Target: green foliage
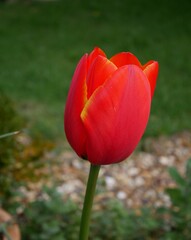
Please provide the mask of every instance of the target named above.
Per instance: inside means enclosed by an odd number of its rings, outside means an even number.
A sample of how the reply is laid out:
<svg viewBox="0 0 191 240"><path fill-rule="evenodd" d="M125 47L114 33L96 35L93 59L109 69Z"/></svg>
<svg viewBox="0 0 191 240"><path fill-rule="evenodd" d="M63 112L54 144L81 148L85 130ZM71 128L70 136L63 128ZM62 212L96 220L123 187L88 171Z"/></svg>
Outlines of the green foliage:
<svg viewBox="0 0 191 240"><path fill-rule="evenodd" d="M14 152L17 148L17 145L14 136L6 136L8 137L1 138L0 141L0 196L5 198L9 196L11 193L11 189L15 187L15 183L13 179L12 178L12 169L15 163ZM0 135L1 135L16 131L24 127L23 126L24 121L16 111L13 103L4 93L0 92Z"/></svg>
<svg viewBox="0 0 191 240"><path fill-rule="evenodd" d="M11 199L17 194L16 189L20 186L21 182L27 182L30 178L30 181L35 181L39 178L35 174L35 170L40 167L42 167L42 162L40 162L40 158L46 150L51 149L54 145L53 143L46 140L42 137L34 137L32 140L28 134L21 131L23 136L27 139L29 143L27 144L19 142L16 135L12 132L23 130L26 125L26 120L22 117L19 114L16 110L15 106L11 99L6 95L0 91L0 156L0 204L4 207L9 206Z"/></svg>
<svg viewBox="0 0 191 240"><path fill-rule="evenodd" d="M181 187L181 186L185 186L186 182L186 181L179 173L175 167L172 167L168 169L170 175L173 180Z"/></svg>
<svg viewBox="0 0 191 240"><path fill-rule="evenodd" d="M80 220L80 214L79 209L76 204L70 201L64 202L60 195L53 189L45 188L41 196L35 201L27 205L23 213L19 218L21 228L23 237L23 239L32 240L53 240L51 239L58 240L74 240L78 239L78 235Z"/></svg>
<svg viewBox="0 0 191 240"><path fill-rule="evenodd" d="M168 230L165 235L165 239L171 239L176 240L180 239L182 240L186 240L190 239L191 233L191 158L187 163L186 168L185 175L184 179L178 172L175 168L170 168L169 171L170 174L177 184L176 188L165 189L170 198L172 203L172 205L170 209L166 209L166 213L168 216Z"/></svg>
<svg viewBox="0 0 191 240"><path fill-rule="evenodd" d="M7 133L16 131L21 129L22 125L22 120L21 118L16 111L13 102L6 95L1 92L0 93L0 135L7 134ZM9 165L10 165L11 160L13 151L14 151L15 145L14 137L9 136L11 137L7 137L0 139L0 169L1 169Z"/></svg>
<svg viewBox="0 0 191 240"><path fill-rule="evenodd" d="M109 240L125 240L129 239L134 240L150 239L154 236L156 238L159 234L158 230L161 222L157 220L150 209L142 209L137 213L131 209L124 209L124 205L117 201L109 201L105 207L104 210L96 212L93 216L93 221L91 235L90 239L95 240L100 240L104 239Z"/></svg>

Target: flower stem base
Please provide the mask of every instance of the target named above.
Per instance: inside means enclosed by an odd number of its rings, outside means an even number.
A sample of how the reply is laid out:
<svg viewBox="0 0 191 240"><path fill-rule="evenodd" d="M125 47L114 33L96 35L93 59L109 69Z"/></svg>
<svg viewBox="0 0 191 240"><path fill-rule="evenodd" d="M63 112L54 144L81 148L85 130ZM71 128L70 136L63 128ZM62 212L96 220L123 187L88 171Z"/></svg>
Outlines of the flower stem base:
<svg viewBox="0 0 191 240"><path fill-rule="evenodd" d="M91 164L89 174L87 186L86 191L83 208L82 213L80 229L79 240L88 240L89 230L90 221L91 211L93 203L94 196L96 187L97 180L100 168L100 165L95 165Z"/></svg>

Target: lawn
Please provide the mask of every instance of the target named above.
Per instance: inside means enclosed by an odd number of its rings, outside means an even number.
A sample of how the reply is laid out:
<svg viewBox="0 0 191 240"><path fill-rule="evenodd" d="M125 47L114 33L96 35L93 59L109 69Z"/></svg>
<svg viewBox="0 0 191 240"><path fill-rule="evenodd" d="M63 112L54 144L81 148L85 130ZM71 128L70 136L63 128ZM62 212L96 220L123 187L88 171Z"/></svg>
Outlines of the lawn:
<svg viewBox="0 0 191 240"><path fill-rule="evenodd" d="M190 19L191 9L191 2L187 0L180 1L176 0L172 1L158 0L152 1L130 0L112 1L107 0L103 1L99 0L95 1L66 0L47 2L29 1L24 3L0 4L0 89L13 99L18 109L29 121L29 128L33 132L40 132L50 137L63 138L63 109L72 75L78 61L83 54L92 50L94 46L99 46L110 56L121 51L129 51L133 53L144 63L151 59L159 60L160 72L155 96L153 101L150 121L145 136L155 136L161 134L170 134L191 128L190 120L191 116L191 82L190 78L191 74L191 23Z"/></svg>

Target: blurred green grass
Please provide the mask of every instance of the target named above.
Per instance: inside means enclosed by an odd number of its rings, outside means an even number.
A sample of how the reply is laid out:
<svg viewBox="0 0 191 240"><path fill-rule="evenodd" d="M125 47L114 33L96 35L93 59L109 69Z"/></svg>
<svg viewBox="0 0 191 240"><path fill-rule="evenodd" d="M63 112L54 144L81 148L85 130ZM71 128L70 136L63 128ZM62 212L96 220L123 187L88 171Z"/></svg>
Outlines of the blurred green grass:
<svg viewBox="0 0 191 240"><path fill-rule="evenodd" d="M169 134L191 128L191 100L190 96L191 90L191 60L190 56L191 50L191 23L190 19L191 9L191 2L187 0L180 1L150 0L144 1L138 0L104 1L98 0L92 1L64 0L51 2L26 2L9 4L5 3L0 3L0 86L16 103L21 113L29 120L31 132L39 132L51 137L63 137L63 114L64 104L73 72L78 61L85 52L90 52L94 46L99 46L107 53L108 57L120 51L129 51L133 53L144 63L151 59L159 60L160 72L156 91L152 106L151 116L145 136L155 136L161 134Z"/></svg>

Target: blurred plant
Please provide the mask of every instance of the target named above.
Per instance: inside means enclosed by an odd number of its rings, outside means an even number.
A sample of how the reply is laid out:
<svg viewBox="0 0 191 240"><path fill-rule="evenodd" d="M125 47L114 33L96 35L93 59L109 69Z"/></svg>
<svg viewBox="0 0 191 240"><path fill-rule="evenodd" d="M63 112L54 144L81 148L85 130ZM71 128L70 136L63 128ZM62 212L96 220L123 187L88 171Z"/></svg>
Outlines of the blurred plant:
<svg viewBox="0 0 191 240"><path fill-rule="evenodd" d="M11 195L11 189L15 187L15 183L12 179L12 174L11 174L15 161L13 154L17 146L14 136L11 136L11 133L15 132L16 130L20 130L23 126L24 125L24 121L23 119L16 111L13 103L4 93L0 92L0 132L1 136L0 143L0 197L7 197ZM9 137L7 136L10 135Z"/></svg>
<svg viewBox="0 0 191 240"><path fill-rule="evenodd" d="M169 196L172 204L170 208L166 209L164 208L158 210L162 210L165 217L167 218L164 218L164 233L165 237L161 239L179 240L177 239L186 240L190 239L191 233L191 160L190 158L187 162L184 177L179 173L175 167L173 167L169 168L169 173L172 179L175 181L177 186L173 188L170 188L166 189L166 192Z"/></svg>
<svg viewBox="0 0 191 240"><path fill-rule="evenodd" d="M0 92L0 135L9 134L7 133L14 132L20 130L23 126L24 121L16 111L13 103L4 93ZM2 137L0 144L1 144L0 153L0 169L10 165L11 162L13 161L12 156L15 147L15 142L13 137L4 137L3 139Z"/></svg>
<svg viewBox="0 0 191 240"><path fill-rule="evenodd" d="M107 205L104 210L98 211L93 214L93 219L92 230L90 235L90 239L95 240L103 240L101 239L110 240L125 240L129 239L133 240L156 239L160 235L160 231L159 231L161 224L152 210L148 208L143 209L139 209L138 211L130 209L125 209L124 205L120 202L115 200L116 201L111 201L107 203Z"/></svg>
<svg viewBox="0 0 191 240"><path fill-rule="evenodd" d="M0 92L0 158L0 204L6 209L11 207L12 202L14 202L13 198L19 196L17 190L23 183L27 183L27 181L37 181L45 175L42 172L40 176L36 174L36 170L42 167L45 163L44 161L40 161L40 158L44 155L46 151L52 149L54 145L53 143L46 140L41 136L35 137L32 138L28 132L22 131L17 135L18 132L15 130L21 130L26 126L26 122L24 118L15 110L15 106L9 97L4 94L5 93ZM14 203L12 207L14 208Z"/></svg>
<svg viewBox="0 0 191 240"><path fill-rule="evenodd" d="M60 194L56 192L54 188L44 188L41 194L37 200L28 204L24 210L24 212L19 216L20 224L22 232L23 239L34 240L38 239L39 240L76 240L78 235L80 218L79 209L76 204L70 201L64 203Z"/></svg>
<svg viewBox="0 0 191 240"><path fill-rule="evenodd" d="M13 170L14 178L18 181L22 181L29 182L31 181L36 182L46 175L41 170L41 175L37 172L40 168L42 170L44 166L45 164L49 164L48 163L47 159L43 160L43 157L47 151L52 149L54 147L54 143L51 142L45 139L41 136L35 138L35 137L32 138L28 135L24 134L19 136L18 137L17 141L21 144L19 144L18 149L19 150L14 153L15 160L16 158L16 163ZM19 137L23 138L21 141Z"/></svg>

